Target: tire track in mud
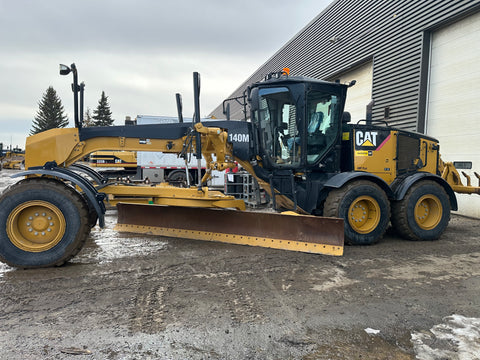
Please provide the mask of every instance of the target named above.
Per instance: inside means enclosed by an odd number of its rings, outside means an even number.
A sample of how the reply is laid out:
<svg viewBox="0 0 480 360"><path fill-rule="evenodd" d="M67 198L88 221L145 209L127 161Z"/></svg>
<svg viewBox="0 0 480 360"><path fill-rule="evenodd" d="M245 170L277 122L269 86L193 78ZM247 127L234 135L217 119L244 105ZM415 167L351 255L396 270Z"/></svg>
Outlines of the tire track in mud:
<svg viewBox="0 0 480 360"><path fill-rule="evenodd" d="M141 332L151 334L165 330L167 324L166 313L168 311L166 308L168 294L171 290L170 286L164 282L145 281L141 283L137 290L135 297L131 301L133 309L131 311L129 329L131 333Z"/></svg>
<svg viewBox="0 0 480 360"><path fill-rule="evenodd" d="M253 274L251 269L245 269L234 274L221 267L212 268L203 264L181 263L162 269L157 268L143 269L136 280L137 286L134 297L130 300L129 313L129 329L131 333L140 332L151 334L164 331L168 324L176 321L175 315L178 305L174 298L186 290L196 289L198 297L202 291L206 297L210 297L213 292L222 294L221 301L224 306L222 310L231 319L233 326L248 323L257 323L266 320L258 294L262 293L254 289L248 279ZM212 278L217 280L214 291L211 282ZM267 273L276 269L265 269ZM206 294L205 291L206 287L210 289Z"/></svg>
<svg viewBox="0 0 480 360"><path fill-rule="evenodd" d="M253 295L243 287L237 286L237 281L230 278L222 287L222 292L224 296L224 302L226 305L230 318L234 324L248 323L261 322L264 318L263 312L257 302L253 299Z"/></svg>
<svg viewBox="0 0 480 360"><path fill-rule="evenodd" d="M244 289L238 289L236 288L231 290L229 298L225 302L229 311L231 320L235 323L251 323L260 321L263 317L259 309L254 302L250 296L250 295L244 292Z"/></svg>
<svg viewBox="0 0 480 360"><path fill-rule="evenodd" d="M232 321L233 325L248 323L260 322L264 319L264 315L260 305L260 300L256 299L255 290L247 280L255 273L250 269L244 269L233 274L227 270L228 264L223 267L212 269L210 265L202 266L198 266L196 270L192 267L196 272L191 276L200 282L204 281L207 283L201 288L210 288L212 293L215 286L215 293L221 294L222 304L223 302L222 310ZM212 288L211 279L215 279L215 283ZM199 272L198 268L202 268Z"/></svg>

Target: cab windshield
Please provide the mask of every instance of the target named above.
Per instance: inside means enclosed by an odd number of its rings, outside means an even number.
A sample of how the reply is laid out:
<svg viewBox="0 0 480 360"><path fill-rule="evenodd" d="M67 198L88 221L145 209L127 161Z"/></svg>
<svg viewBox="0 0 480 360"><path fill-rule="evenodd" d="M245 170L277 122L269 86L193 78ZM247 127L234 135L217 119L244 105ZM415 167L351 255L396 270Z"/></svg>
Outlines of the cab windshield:
<svg viewBox="0 0 480 360"><path fill-rule="evenodd" d="M299 109L287 87L277 87L259 89L259 104L255 116L260 132L260 142L269 161L278 167L295 167L301 164L302 155L306 154L306 164L316 164L335 141L337 133L335 119L339 117L335 115L337 100L337 96L318 91L309 91L307 95L305 121L301 121L304 117L302 109Z"/></svg>
<svg viewBox="0 0 480 360"><path fill-rule="evenodd" d="M280 87L276 88L259 89L259 105L257 117L260 129L261 142L270 162L280 165L295 165L300 163L301 158L300 149L300 141L295 141L296 138L300 139L296 120L297 114L297 109L290 92L287 87Z"/></svg>

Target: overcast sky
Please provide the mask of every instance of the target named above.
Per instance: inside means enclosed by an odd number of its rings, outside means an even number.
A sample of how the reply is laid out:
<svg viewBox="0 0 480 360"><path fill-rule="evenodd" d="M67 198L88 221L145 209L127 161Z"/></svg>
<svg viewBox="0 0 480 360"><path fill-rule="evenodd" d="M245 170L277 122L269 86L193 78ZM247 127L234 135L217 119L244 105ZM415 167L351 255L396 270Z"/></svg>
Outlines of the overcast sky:
<svg viewBox="0 0 480 360"><path fill-rule="evenodd" d="M201 115L205 116L234 91L241 83L325 8L332 0L246 0L242 1L208 0L134 0L85 0L79 1L61 0L0 0L0 142L23 148L40 100L48 87L53 86L61 99L73 127L73 95L70 87L72 76L59 76L58 63L76 64L80 80L85 82L85 105L93 111L97 106L102 90L106 92L116 125L123 124L125 116L148 115L176 116L175 93L180 92L183 97L185 118L193 115L192 84L192 73L197 70L201 75Z"/></svg>

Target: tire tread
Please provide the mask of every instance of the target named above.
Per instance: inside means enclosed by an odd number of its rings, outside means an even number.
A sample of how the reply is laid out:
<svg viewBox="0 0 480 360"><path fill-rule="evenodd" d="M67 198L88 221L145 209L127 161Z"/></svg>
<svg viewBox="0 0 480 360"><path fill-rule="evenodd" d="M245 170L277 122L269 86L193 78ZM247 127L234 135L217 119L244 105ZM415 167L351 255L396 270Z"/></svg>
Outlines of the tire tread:
<svg viewBox="0 0 480 360"><path fill-rule="evenodd" d="M325 217L344 217L339 212L341 202L344 197L352 190L357 187L367 185L373 187L377 193L382 195L387 204L386 209L387 214L386 215L388 220L390 217L390 206L388 206L388 199L383 190L376 184L367 180L358 180L347 184L340 188L331 190L325 202L323 213ZM345 241L352 245L367 245L376 243L383 237L389 223L385 224L378 235L374 239L370 239L366 236L363 236L365 241L360 241L356 239L349 238L345 233ZM348 219L344 219L345 222L348 222Z"/></svg>
<svg viewBox="0 0 480 360"><path fill-rule="evenodd" d="M408 206L410 198L417 189L427 185L436 187L445 199L449 198L442 186L433 181L425 180L414 184L410 187L403 200L392 202L391 219L392 226L395 232L403 238L414 241L426 240L413 231L409 224ZM442 225L445 228L437 234L439 236L435 236L427 240L437 240L441 235L450 221L451 214L450 213L450 208L446 209L442 209L446 216Z"/></svg>
<svg viewBox="0 0 480 360"><path fill-rule="evenodd" d="M72 187L61 181L49 178L40 178L26 178L10 186L4 191L0 197L0 204L4 198L13 196L16 194L36 188L41 188L50 189L64 194L72 202L79 212L80 222L80 228L75 240L62 257L50 263L32 266L25 265L20 267L27 268L36 268L56 266L60 266L72 259L83 247L88 237L91 228L88 219L89 214L88 205L81 195ZM11 266L18 267L18 265L12 263L7 259L0 255L0 260L5 263Z"/></svg>

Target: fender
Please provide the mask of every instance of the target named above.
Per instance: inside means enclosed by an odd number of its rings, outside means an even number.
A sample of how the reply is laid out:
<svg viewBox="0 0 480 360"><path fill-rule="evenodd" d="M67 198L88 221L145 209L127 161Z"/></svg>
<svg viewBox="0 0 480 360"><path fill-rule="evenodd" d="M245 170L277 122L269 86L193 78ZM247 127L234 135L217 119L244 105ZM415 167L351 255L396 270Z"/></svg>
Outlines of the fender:
<svg viewBox="0 0 480 360"><path fill-rule="evenodd" d="M85 194L91 206L93 206L98 216L99 226L103 228L105 225L104 215L106 210L103 201L106 196L104 193L99 193L93 185L87 180L78 174L68 169L57 167L55 163L48 163L41 167L32 167L27 170L17 174L12 175L12 178L29 175L45 175L57 177L66 180L70 181L79 187Z"/></svg>
<svg viewBox="0 0 480 360"><path fill-rule="evenodd" d="M388 198L390 199L394 198L394 193L388 184L381 178L375 175L370 173L360 172L346 172L340 173L335 175L327 181L325 182L324 187L329 188L340 188L348 182L354 179L363 179L371 181L375 183L382 188L385 192Z"/></svg>
<svg viewBox="0 0 480 360"><path fill-rule="evenodd" d="M70 165L68 168L77 171L81 172L87 175L93 179L99 186L108 182L108 179L102 176L101 174L89 167L81 164L76 164Z"/></svg>
<svg viewBox="0 0 480 360"><path fill-rule="evenodd" d="M401 180L395 181L391 184L395 194L395 200L402 200L405 196L410 187L416 183L421 180L430 180L434 181L443 187L450 199L451 210L456 211L458 210L458 205L455 193L448 183L444 179L437 175L430 173L423 172L419 172L412 175L406 177Z"/></svg>

